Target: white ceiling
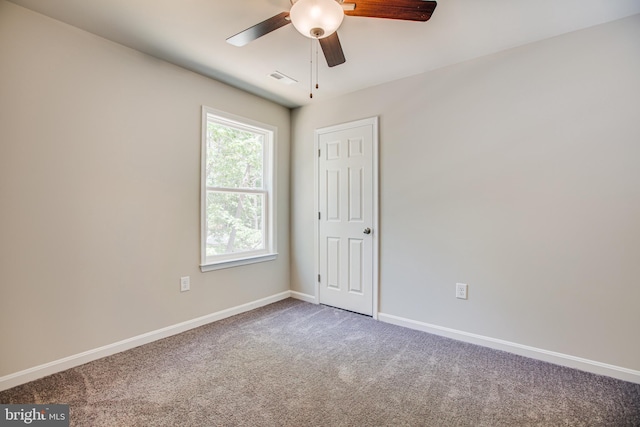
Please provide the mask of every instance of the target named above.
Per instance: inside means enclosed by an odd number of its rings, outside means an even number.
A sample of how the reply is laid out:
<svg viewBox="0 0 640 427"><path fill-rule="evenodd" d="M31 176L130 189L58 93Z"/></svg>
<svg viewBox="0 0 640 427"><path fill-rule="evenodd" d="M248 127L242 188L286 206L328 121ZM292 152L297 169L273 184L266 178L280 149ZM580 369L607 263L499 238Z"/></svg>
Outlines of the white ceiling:
<svg viewBox="0 0 640 427"><path fill-rule="evenodd" d="M427 71L635 14L640 12L639 0L440 0L431 20L425 23L346 16L338 32L347 62L336 67L328 68L320 50L319 88L312 101L309 97L310 40L297 33L292 25L285 26L243 47L235 47L225 42L227 38L259 22L290 8L290 0L9 0L17 4L129 47L165 60L272 100L288 107L295 107ZM267 76L276 70L297 80L298 84L286 85Z"/></svg>

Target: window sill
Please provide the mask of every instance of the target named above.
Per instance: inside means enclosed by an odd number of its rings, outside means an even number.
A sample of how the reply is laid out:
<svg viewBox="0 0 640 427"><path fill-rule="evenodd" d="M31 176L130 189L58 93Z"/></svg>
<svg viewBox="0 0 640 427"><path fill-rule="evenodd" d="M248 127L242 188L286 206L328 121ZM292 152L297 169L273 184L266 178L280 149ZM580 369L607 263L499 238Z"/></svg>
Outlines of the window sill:
<svg viewBox="0 0 640 427"><path fill-rule="evenodd" d="M231 260L221 261L205 264L200 265L201 271L205 272L229 268L246 265L268 261L272 261L276 259L278 254L276 253L271 253L262 255L238 259Z"/></svg>

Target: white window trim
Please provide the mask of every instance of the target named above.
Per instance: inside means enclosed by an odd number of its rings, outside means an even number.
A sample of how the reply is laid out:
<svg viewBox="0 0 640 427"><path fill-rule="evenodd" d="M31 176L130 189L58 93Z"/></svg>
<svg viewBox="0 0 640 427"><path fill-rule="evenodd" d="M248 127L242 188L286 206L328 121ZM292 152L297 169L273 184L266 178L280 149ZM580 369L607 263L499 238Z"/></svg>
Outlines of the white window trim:
<svg viewBox="0 0 640 427"><path fill-rule="evenodd" d="M201 165L201 190L200 212L201 226L200 232L201 238L201 260L200 265L201 271L205 272L274 260L277 258L277 239L276 226L277 222L276 211L277 202L276 187L277 158L276 154L277 148L277 128L273 126L205 106L202 106ZM206 199L207 192L206 177L207 131L208 115L214 115L223 122L227 121L231 125L238 125L242 127L265 135L264 177L265 189L254 192L265 192L271 196L266 198L265 239L266 249L220 256L215 260L207 260L206 251L206 234L207 230Z"/></svg>

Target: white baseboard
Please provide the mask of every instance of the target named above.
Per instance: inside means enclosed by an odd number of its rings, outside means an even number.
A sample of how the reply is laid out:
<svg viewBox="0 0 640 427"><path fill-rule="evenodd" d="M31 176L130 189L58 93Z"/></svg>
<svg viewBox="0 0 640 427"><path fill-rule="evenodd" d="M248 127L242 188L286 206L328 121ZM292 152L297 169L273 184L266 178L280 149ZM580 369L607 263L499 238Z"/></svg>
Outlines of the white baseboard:
<svg viewBox="0 0 640 427"><path fill-rule="evenodd" d="M295 291L290 291L291 294L290 297L296 299L315 304L317 304L316 297L312 295L302 293Z"/></svg>
<svg viewBox="0 0 640 427"><path fill-rule="evenodd" d="M556 352L475 334L413 320L379 312L378 320L389 323L461 341L495 349L559 365L635 383L640 384L640 371L630 369L591 360Z"/></svg>
<svg viewBox="0 0 640 427"><path fill-rule="evenodd" d="M300 300L311 303L317 303L315 296L293 291L286 291L281 293L160 329L104 346L4 376L0 378L0 391L4 390L120 352L183 332L291 297ZM633 370L573 356L470 333L417 321L379 312L377 320L474 344L496 349L560 365L640 384L640 371Z"/></svg>
<svg viewBox="0 0 640 427"><path fill-rule="evenodd" d="M143 334L111 344L70 356L8 375L0 377L0 391L4 390L59 372L145 344L177 334L220 320L270 304L291 297L301 299L297 297L305 294L293 295L291 291L286 291L281 293L207 315Z"/></svg>

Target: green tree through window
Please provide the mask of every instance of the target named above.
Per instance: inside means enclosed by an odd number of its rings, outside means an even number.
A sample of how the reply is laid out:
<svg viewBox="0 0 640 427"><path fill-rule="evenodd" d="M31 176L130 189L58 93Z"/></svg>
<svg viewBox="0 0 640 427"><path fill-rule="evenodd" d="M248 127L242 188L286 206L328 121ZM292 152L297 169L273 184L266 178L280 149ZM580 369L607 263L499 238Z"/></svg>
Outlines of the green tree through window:
<svg viewBox="0 0 640 427"><path fill-rule="evenodd" d="M271 202L271 159L273 131L207 112L206 117L203 154L205 158L204 163L204 225L203 236L204 244L203 265L273 252L270 236L270 216L268 208Z"/></svg>

